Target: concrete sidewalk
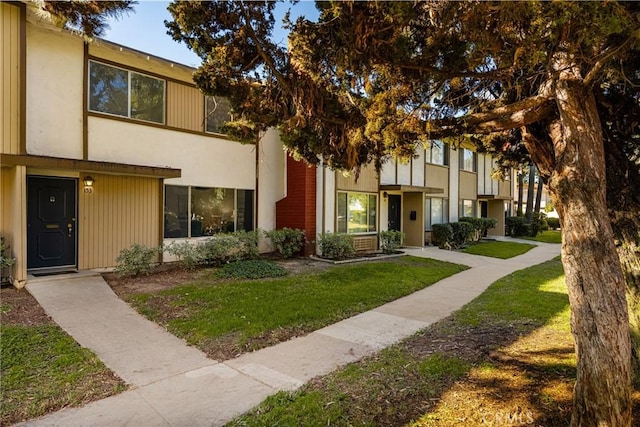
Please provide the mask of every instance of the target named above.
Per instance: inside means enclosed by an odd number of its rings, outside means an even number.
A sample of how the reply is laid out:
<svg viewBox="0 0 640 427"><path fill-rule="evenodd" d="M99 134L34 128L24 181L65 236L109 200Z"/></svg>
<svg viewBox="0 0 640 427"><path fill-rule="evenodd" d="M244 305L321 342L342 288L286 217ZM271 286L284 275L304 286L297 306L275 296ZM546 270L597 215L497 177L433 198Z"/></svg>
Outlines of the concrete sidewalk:
<svg viewBox="0 0 640 427"><path fill-rule="evenodd" d="M201 426L222 425L260 403L264 398L281 390L294 390L312 378L329 373L338 367L374 353L410 335L447 316L479 295L494 281L517 270L549 260L560 254L560 245L539 243L537 247L523 255L507 260L482 257L430 248L407 250L410 255L432 258L468 265L470 269L445 279L418 292L298 338L223 362L215 361L136 313L116 296L100 276L95 275L32 281L26 286L49 315L82 345L91 349L116 373L133 386L128 391L78 408L69 408L22 424L38 426Z"/></svg>

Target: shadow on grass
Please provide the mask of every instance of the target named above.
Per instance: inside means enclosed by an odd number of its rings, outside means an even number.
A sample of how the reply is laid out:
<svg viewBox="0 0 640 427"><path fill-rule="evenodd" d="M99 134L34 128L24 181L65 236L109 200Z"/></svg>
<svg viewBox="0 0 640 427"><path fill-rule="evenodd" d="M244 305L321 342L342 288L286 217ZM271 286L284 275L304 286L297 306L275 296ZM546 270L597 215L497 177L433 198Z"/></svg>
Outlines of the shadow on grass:
<svg viewBox="0 0 640 427"><path fill-rule="evenodd" d="M560 426L569 424L576 369L572 337L568 328L569 312L561 262L557 259L515 273L496 282L482 295L459 311L398 344L324 377L315 379L295 393L282 392L268 399L251 413L233 421L231 425L254 426L279 425L332 425L337 426L358 425L393 426L408 424L415 426L538 425Z"/></svg>

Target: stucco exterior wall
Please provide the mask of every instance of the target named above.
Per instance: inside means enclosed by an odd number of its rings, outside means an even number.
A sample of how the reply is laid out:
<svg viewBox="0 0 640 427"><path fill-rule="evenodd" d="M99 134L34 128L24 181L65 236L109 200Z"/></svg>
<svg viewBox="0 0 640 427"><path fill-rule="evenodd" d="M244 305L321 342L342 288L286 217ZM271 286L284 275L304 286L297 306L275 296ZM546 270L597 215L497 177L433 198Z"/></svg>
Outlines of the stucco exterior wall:
<svg viewBox="0 0 640 427"><path fill-rule="evenodd" d="M165 184L250 189L255 189L256 176L255 157L255 146L222 139L191 134L100 117L89 117L88 124L89 145L88 150L89 160L103 161L150 166L166 166L183 169L181 178L168 179Z"/></svg>
<svg viewBox="0 0 640 427"><path fill-rule="evenodd" d="M27 24L27 35L26 100L27 104L26 147L29 154L77 159L83 159L83 90L84 86L83 73L84 68L83 55L83 41L81 37L42 28Z"/></svg>

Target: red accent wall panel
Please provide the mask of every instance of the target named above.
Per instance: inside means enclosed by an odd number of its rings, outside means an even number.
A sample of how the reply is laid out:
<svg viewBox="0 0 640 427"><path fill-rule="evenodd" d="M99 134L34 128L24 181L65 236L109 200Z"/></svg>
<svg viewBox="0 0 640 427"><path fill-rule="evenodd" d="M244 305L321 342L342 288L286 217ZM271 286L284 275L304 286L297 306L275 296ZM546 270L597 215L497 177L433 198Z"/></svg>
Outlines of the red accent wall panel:
<svg viewBox="0 0 640 427"><path fill-rule="evenodd" d="M278 229L286 227L291 228L296 228L305 230L308 243L305 248L305 256L314 253L314 246L311 242L316 240L316 167L308 165L302 161L298 161L289 156L287 158L287 196L276 203L276 228Z"/></svg>

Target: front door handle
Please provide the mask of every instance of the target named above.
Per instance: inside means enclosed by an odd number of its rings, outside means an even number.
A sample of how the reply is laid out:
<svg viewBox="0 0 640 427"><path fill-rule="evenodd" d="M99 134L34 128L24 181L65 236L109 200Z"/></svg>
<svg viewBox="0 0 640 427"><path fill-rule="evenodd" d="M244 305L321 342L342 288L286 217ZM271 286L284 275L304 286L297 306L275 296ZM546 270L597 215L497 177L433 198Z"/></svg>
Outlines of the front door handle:
<svg viewBox="0 0 640 427"><path fill-rule="evenodd" d="M72 233L73 227L71 223L69 223L67 224L68 230L68 237L71 237Z"/></svg>

